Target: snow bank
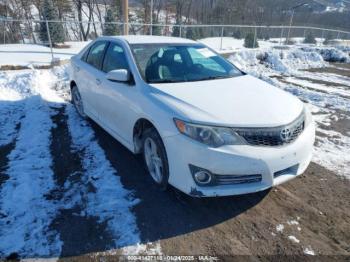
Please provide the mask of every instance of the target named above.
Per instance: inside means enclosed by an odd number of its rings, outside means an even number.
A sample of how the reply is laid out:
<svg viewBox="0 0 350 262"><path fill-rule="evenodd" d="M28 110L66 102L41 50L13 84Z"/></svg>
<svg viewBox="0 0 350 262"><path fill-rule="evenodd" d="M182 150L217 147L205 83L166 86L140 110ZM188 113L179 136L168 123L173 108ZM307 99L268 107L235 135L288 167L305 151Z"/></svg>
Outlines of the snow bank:
<svg viewBox="0 0 350 262"><path fill-rule="evenodd" d="M254 65L254 69L258 72L265 72L271 70L275 71L278 73L289 74L293 73L297 70L311 68L324 67L328 64L317 49L311 50L305 50L302 48L290 48L292 49L287 49L249 50L245 50L239 51L231 55L228 59L236 65L243 70L250 70Z"/></svg>
<svg viewBox="0 0 350 262"><path fill-rule="evenodd" d="M18 134L14 135L16 142L15 147L8 157L9 161L7 170L5 172L9 178L4 184L0 192L0 258L15 252L21 255L38 256L58 256L61 249L61 243L57 233L49 228L56 214L57 205L46 197L54 187L50 146L51 129L53 125L51 118L52 110L47 101L50 97L50 92L46 91L50 77L45 72L33 71L17 74L2 74L2 78L7 79L8 83L3 83L0 89L1 96L0 105L9 102L3 98L8 98L13 104L14 109L18 108L20 112L24 114ZM56 96L51 99L56 101Z"/></svg>
<svg viewBox="0 0 350 262"><path fill-rule="evenodd" d="M33 65L37 66L48 65L50 64L52 59L51 52L50 48L46 46L31 44L2 44L0 47L0 66L7 65L22 66L27 67ZM70 47L64 48L53 48L54 58L61 60L65 60L70 59L70 57L80 52L89 42L65 42Z"/></svg>
<svg viewBox="0 0 350 262"><path fill-rule="evenodd" d="M344 49L340 48L339 49L335 48L322 48L320 49L316 49L322 57L324 61L331 62L350 63L350 58L349 53L347 53ZM310 48L307 48L306 51Z"/></svg>

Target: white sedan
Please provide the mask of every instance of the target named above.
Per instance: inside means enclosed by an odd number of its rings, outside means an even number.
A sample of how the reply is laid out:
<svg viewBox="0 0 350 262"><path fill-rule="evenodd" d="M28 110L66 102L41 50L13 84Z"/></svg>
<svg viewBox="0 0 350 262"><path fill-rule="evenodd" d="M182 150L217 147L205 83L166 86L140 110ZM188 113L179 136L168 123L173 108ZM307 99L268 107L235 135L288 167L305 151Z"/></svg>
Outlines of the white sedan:
<svg viewBox="0 0 350 262"><path fill-rule="evenodd" d="M116 37L101 37L92 42L71 59L72 69L71 90L73 103L81 116L91 118L133 153L142 153L148 172L162 190L169 184L190 195L198 197L245 194L264 190L292 179L303 173L310 163L315 136L315 127L310 113L299 99L280 89L244 73L205 45L194 41L179 38L148 36L120 36Z"/></svg>

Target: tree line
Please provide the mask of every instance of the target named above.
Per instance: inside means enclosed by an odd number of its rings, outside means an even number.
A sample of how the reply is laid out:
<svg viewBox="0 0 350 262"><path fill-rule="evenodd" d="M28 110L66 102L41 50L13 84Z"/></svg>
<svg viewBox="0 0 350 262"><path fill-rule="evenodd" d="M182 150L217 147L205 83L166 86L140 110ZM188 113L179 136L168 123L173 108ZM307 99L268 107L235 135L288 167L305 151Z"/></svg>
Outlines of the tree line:
<svg viewBox="0 0 350 262"><path fill-rule="evenodd" d="M39 41L44 42L48 41L47 29L49 29L52 42L59 43L65 40L78 40L85 41L96 37L101 34L113 35L122 33L122 26L111 22L123 22L122 7L122 0L0 0L0 17L4 17L16 19L23 19L27 22L22 26L18 23L11 23L0 25L0 30L6 31L9 41L15 42L26 39L30 39L35 43ZM162 0L153 0L153 11L151 15L151 0L129 0L130 9L129 14L129 22L145 23L162 24L188 25L207 24L238 24L261 25L288 25L292 7L300 2L300 0L293 1L287 0ZM313 7L308 6L299 9L295 14L294 25L305 25L309 24L327 27L336 27L350 31L350 14L348 10L342 13L319 12ZM156 36L157 34L180 36L180 27L169 27L130 25L131 34L149 34L151 30ZM182 35L193 39L218 35L218 29L212 28L198 28L188 27L183 29ZM30 22L34 19L66 21L75 21L75 23L47 23L34 24ZM248 33L243 30L225 30L225 35L230 36L241 33L243 38ZM260 29L258 38L269 38L268 34Z"/></svg>

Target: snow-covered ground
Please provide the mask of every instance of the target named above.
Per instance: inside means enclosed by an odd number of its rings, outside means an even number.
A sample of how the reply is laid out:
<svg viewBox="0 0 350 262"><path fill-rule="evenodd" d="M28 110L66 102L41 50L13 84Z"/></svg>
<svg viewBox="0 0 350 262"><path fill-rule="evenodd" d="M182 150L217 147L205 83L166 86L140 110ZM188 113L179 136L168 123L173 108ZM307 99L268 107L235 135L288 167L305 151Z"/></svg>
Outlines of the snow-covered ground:
<svg viewBox="0 0 350 262"><path fill-rule="evenodd" d="M0 47L0 66L5 65L28 66L35 65L33 66L50 65L52 58L51 51L50 47L40 45L30 44L2 44ZM66 42L67 48L53 48L54 57L55 59L66 60L72 56L76 54L90 42Z"/></svg>
<svg viewBox="0 0 350 262"><path fill-rule="evenodd" d="M233 51L250 50L244 47L244 39L236 39L232 37L223 37L221 40L221 37L209 37L211 38L206 38L198 40L200 42L214 49L218 52L223 54L228 53L235 52ZM283 48L287 48L283 43L285 42L286 38L272 38L268 40L258 40L259 48L255 48L260 50L262 49L266 49L274 47ZM306 47L311 46L303 43L304 38L294 38L292 39L295 43L294 48L295 46L302 47ZM350 46L350 40L338 40L334 40L341 46ZM317 44L314 46L319 46L321 47L324 40L320 38L316 38Z"/></svg>
<svg viewBox="0 0 350 262"><path fill-rule="evenodd" d="M50 47L32 44L0 44L0 66L8 65L23 66L27 67L30 66L36 66L49 65L52 60L51 50ZM243 50L251 50L244 47L244 39L236 39L232 37L223 37L221 42L221 37L212 37L198 40L198 42L205 44L214 49L221 54L225 54L235 52L240 52ZM62 48L53 48L53 55L56 60L68 60L72 56L76 54L87 45L89 41L85 42L65 42L66 47ZM271 50L272 47L288 49L288 47L281 45L285 39L274 38L269 40L259 40L259 47L254 50ZM294 38L296 45L293 47L306 48L310 46L302 43L303 39L301 38ZM340 46L346 49L350 49L350 41L337 40ZM313 47L329 49L331 47L323 47L322 45L323 39L317 39L318 44Z"/></svg>
<svg viewBox="0 0 350 262"><path fill-rule="evenodd" d="M139 201L134 198L132 193L124 188L116 171L106 158L103 150L97 143L92 130L87 122L79 118L72 105L65 100L67 93L67 65L51 70L28 70L0 72L0 145L7 145L15 141L15 146L8 158L8 162L5 174L8 178L0 190L0 258L16 253L21 257L58 257L61 253L63 243L60 238L60 233L52 227L53 221L57 215L65 210L79 207L80 213L75 215L81 217L99 217L98 223L106 224L114 242L110 249L117 248L121 249L123 254L136 254L137 252L159 254L161 249L155 244L140 245L140 238L134 215L130 210ZM53 169L53 159L50 147L52 136L52 128L56 128L52 119L60 108L64 109L72 142L71 151L81 155L83 172L78 183L74 180L67 180L60 189L55 181ZM47 197L58 189L65 192L62 197L53 201ZM73 177L78 174L66 174Z"/></svg>
<svg viewBox="0 0 350 262"><path fill-rule="evenodd" d="M0 188L0 258L15 252L22 257L32 257L59 256L62 251L62 242L60 233L52 226L55 218L63 210L79 207L78 217L98 217L98 223L105 224L113 239L111 250L118 247L124 254L161 254L161 247L159 243L140 244L140 235L134 214L131 210L138 202L133 193L125 188L118 177L118 170L114 169L97 142L89 123L79 118L73 108L66 99L69 95L69 89L67 84L69 64L48 70L31 69L16 71L0 71L0 147L13 143L14 147L8 157L8 162L5 173L8 178ZM333 73L304 71L304 69L315 68L337 67L324 60L344 60L350 62L349 49L324 47L296 46L286 49L277 49L267 44L258 49L251 50L232 46L231 50L237 48L229 59L243 70L275 85L297 96L304 101L311 110L318 125L314 161L338 174L350 177L350 131L333 128L340 121L350 121L350 77ZM62 187L63 195L53 201L46 196L57 189L53 169L53 157L50 149L52 130L56 125L53 121L58 109L63 109L72 143L70 152L80 155L83 171L78 182L68 179ZM0 64L30 65L37 62L45 64L46 58L40 56L45 47L33 46L33 52L24 45L18 45L7 48L1 47L1 51L6 51L6 60L1 53ZM66 53L77 53L83 45L77 42ZM305 247L305 254L315 254L311 247ZM280 224L275 231L282 232L284 226ZM289 239L295 242L300 241L291 235ZM16 54L15 50L22 50L26 53ZM61 54L64 59L73 54ZM344 67L337 70L350 71ZM67 174L74 177L77 173ZM56 51L64 53L61 48Z"/></svg>

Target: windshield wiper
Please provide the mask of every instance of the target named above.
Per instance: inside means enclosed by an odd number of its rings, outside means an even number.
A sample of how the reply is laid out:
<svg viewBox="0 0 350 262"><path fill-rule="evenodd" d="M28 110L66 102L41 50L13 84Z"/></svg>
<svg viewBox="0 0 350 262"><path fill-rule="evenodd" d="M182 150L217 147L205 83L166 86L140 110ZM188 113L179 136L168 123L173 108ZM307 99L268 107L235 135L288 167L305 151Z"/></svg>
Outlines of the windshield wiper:
<svg viewBox="0 0 350 262"><path fill-rule="evenodd" d="M158 80L149 80L148 83L155 83L153 84L162 83L173 83L180 82L180 81L168 79L162 79Z"/></svg>
<svg viewBox="0 0 350 262"><path fill-rule="evenodd" d="M230 76L211 76L207 77L198 79L188 80L192 82L199 81L211 80L220 79L230 78Z"/></svg>

